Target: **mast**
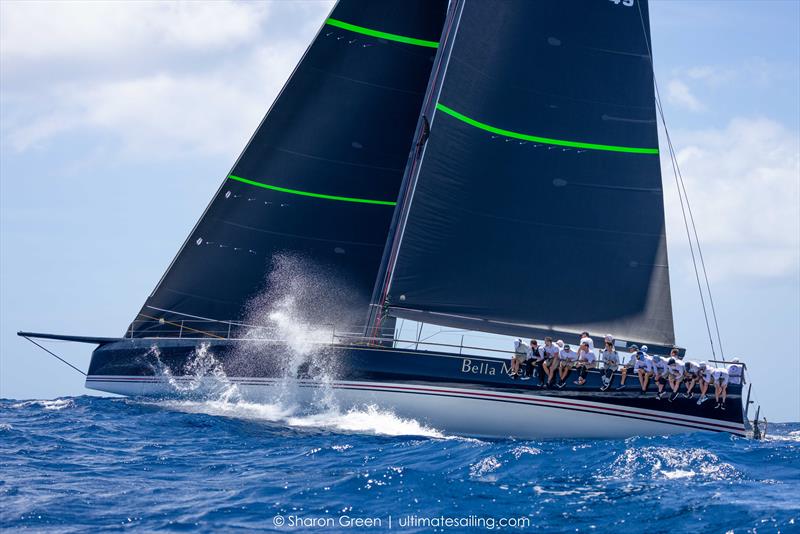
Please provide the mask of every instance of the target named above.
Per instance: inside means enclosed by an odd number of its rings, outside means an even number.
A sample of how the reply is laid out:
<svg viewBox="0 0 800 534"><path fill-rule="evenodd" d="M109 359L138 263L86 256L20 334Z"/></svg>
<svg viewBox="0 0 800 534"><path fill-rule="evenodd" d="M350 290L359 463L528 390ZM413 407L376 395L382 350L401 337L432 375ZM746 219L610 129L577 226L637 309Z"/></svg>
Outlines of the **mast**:
<svg viewBox="0 0 800 534"><path fill-rule="evenodd" d="M393 216L368 312L365 335L372 338L383 338L383 325L387 318L385 307L394 267L413 195L414 188L425 152L426 144L433 122L436 109L436 103L441 90L451 53L461 14L466 0L452 0L444 24L439 50L435 58L431 76L427 88L422 109L419 116L413 139L413 143L401 185L396 208Z"/></svg>

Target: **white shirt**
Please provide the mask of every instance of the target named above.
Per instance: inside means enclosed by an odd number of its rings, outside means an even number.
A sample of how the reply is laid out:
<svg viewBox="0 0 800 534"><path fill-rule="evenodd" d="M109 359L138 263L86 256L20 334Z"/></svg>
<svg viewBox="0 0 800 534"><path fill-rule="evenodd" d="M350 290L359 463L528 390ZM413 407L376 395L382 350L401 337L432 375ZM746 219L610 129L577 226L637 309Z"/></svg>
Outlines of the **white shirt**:
<svg viewBox="0 0 800 534"><path fill-rule="evenodd" d="M578 357L579 361L583 361L587 363L587 364L591 364L595 362L596 358L594 351L591 349L585 352L581 350L578 351Z"/></svg>
<svg viewBox="0 0 800 534"><path fill-rule="evenodd" d="M600 359L608 366L619 365L619 356L616 350L612 350L614 351L603 350L600 355Z"/></svg>
<svg viewBox="0 0 800 534"><path fill-rule="evenodd" d="M700 370L700 376L705 382L710 383L712 380L714 374L715 368L708 366L703 370Z"/></svg>
<svg viewBox="0 0 800 534"><path fill-rule="evenodd" d="M639 371L637 370L642 369L646 372L653 372L653 363L650 357L645 355L643 359L636 359L634 363L634 371Z"/></svg>
<svg viewBox="0 0 800 534"><path fill-rule="evenodd" d="M652 368L653 372L661 375L662 376L666 376L669 372L669 368L666 361L662 358L657 363L655 360L651 360L652 362Z"/></svg>
<svg viewBox="0 0 800 534"><path fill-rule="evenodd" d="M741 384L742 382L743 368L741 364L731 364L727 369L729 376L729 383L734 384Z"/></svg>
<svg viewBox="0 0 800 534"><path fill-rule="evenodd" d="M564 361L576 361L578 358L577 352L571 350L567 351L566 349L560 351L560 359Z"/></svg>
<svg viewBox="0 0 800 534"><path fill-rule="evenodd" d="M546 345L542 347L543 352L546 358L551 358L558 357L560 350L554 343L549 346Z"/></svg>
<svg viewBox="0 0 800 534"><path fill-rule="evenodd" d="M715 381L721 383L727 383L729 378L728 371L724 368L715 368L713 374Z"/></svg>
<svg viewBox="0 0 800 534"><path fill-rule="evenodd" d="M582 337L580 340L579 345L580 345L584 343L588 343L589 349L593 351L594 347L592 338L588 337Z"/></svg>
<svg viewBox="0 0 800 534"><path fill-rule="evenodd" d="M697 361L693 361L689 360L689 361L684 362L684 367L686 368L686 372L694 376L699 376L699 364Z"/></svg>
<svg viewBox="0 0 800 534"><path fill-rule="evenodd" d="M669 373L672 377L676 378L680 378L684 375L685 367L684 363L680 360L676 359L675 364L669 367Z"/></svg>

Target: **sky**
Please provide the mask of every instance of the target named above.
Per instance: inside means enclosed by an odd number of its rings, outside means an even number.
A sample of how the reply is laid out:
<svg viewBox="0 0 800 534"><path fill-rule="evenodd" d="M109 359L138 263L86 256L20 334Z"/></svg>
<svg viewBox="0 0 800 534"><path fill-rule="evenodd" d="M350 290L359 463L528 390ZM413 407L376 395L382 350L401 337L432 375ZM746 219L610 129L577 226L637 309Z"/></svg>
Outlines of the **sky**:
<svg viewBox="0 0 800 534"><path fill-rule="evenodd" d="M85 394L82 377L15 335L17 329L106 336L121 335L197 220L331 8L330 1L258 2L24 2L1 0L0 5L0 398L41 398ZM724 353L748 361L756 398L771 421L800 421L800 233L800 1L755 1L651 0L651 22L655 68L667 122L693 208L714 297ZM709 344L667 150L662 150L672 295L677 340L699 359L710 358ZM82 368L88 367L91 346L50 342L47 346Z"/></svg>

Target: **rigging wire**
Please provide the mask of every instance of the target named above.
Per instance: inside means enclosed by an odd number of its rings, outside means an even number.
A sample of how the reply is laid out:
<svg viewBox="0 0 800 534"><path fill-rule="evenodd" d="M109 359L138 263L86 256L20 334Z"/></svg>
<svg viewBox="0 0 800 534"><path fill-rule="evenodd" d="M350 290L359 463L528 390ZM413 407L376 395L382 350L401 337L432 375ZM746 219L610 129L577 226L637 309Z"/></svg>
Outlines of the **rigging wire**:
<svg viewBox="0 0 800 534"><path fill-rule="evenodd" d="M687 191L667 126L654 67L652 51L648 37L641 6L638 2L637 7L653 76L657 108L666 137L681 208L682 214L696 279L711 349L712 355L716 359L713 336L711 330L705 299L694 250L696 245L705 283L722 360L725 361L720 332L710 285L698 234L696 225L690 205ZM694 243L691 237L694 233ZM690 217L687 217L687 209Z"/></svg>
<svg viewBox="0 0 800 534"><path fill-rule="evenodd" d="M53 352L44 347L30 338L26 336L22 336L22 337L35 345L71 368L78 372L84 376L87 376L87 374L75 366L59 356Z"/></svg>

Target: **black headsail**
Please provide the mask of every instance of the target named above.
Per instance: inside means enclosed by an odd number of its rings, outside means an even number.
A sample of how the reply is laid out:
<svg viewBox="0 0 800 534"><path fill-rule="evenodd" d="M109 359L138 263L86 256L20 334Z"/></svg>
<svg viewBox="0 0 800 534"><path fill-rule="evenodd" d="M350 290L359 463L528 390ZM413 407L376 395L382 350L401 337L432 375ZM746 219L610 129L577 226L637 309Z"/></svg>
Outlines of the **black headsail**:
<svg viewBox="0 0 800 534"><path fill-rule="evenodd" d="M260 292L270 289L265 278L276 255L291 255L348 288L347 305L358 307L360 320L366 312L431 69L443 25L447 0L383 0L379 2L340 0L192 232L133 323L128 335L139 336L177 332L180 322L191 316L226 321L242 318L248 301Z"/></svg>
<svg viewBox="0 0 800 534"><path fill-rule="evenodd" d="M648 50L649 34L648 7L645 0L592 0L565 2L558 0L461 0L452 46L443 62L445 69L430 122L430 134L415 173L408 178L410 196L387 263L388 275L379 304L387 307L389 315L462 328L514 335L557 335L567 339L587 328L594 334L614 333L618 338L666 346L674 342L651 60Z"/></svg>

